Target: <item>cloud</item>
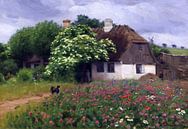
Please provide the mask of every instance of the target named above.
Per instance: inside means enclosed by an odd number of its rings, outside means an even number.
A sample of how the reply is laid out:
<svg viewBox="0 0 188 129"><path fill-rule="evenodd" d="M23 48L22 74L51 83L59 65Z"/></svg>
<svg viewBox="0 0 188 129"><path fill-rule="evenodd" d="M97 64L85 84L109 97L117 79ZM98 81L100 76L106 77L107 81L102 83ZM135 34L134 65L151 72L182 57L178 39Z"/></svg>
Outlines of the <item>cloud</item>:
<svg viewBox="0 0 188 129"><path fill-rule="evenodd" d="M188 28L188 10L186 9L188 5L188 1L184 0L179 1L175 0L167 1L161 0L155 1L157 0L126 0L128 1L118 0L109 1L105 0L98 0L88 3L87 4L87 0L84 0L85 4L81 5L76 5L69 9L71 15L85 14L90 16L94 18L94 17L98 18L102 20L108 17L112 18L115 23L120 24L126 24L135 29L136 31L147 39L150 37L154 37L154 41L159 44L165 43L170 44L174 43L175 44L188 47L188 37L186 37L188 34L188 30L185 28Z"/></svg>
<svg viewBox="0 0 188 129"><path fill-rule="evenodd" d="M108 17L112 19L117 24L126 24L130 26L147 39L150 37L154 37L154 41L159 44L164 43L171 44L173 43L179 46L184 46L188 47L188 28L188 12L187 8L188 4L188 0L169 0L171 1L163 0L31 0L14 0L10 2L10 0L0 0L0 12L1 10L0 19L0 42L2 41L6 42L12 33L13 33L18 29L25 26L33 25L40 21L47 20L54 20L60 24L63 18L68 18L74 20L78 14L83 14L87 15L92 18L97 18L103 20ZM10 31L3 31L6 23L7 27L12 28Z"/></svg>

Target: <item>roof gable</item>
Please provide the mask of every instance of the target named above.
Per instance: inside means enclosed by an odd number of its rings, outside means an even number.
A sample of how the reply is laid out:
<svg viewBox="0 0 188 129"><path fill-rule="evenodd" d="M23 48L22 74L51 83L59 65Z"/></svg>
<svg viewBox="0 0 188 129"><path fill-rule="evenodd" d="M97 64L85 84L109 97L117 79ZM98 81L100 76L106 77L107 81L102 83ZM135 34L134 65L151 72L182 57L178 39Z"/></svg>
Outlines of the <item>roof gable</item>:
<svg viewBox="0 0 188 129"><path fill-rule="evenodd" d="M132 43L147 44L149 43L142 37L133 30L133 29L126 25L117 25L112 28L111 31L107 32L104 32L103 28L97 28L92 30L97 34L96 37L98 39L109 39L115 44L117 52L115 53L110 53L110 60L114 60L118 61L126 50L130 47Z"/></svg>

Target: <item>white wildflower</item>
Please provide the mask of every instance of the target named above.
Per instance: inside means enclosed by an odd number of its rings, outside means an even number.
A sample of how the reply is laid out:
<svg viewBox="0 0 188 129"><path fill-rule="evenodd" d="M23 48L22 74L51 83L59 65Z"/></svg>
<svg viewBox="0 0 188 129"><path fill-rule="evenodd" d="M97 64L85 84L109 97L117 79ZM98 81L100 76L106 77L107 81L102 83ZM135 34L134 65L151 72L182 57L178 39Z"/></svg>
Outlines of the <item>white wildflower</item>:
<svg viewBox="0 0 188 129"><path fill-rule="evenodd" d="M181 111L184 115L186 113L185 110L181 110Z"/></svg>
<svg viewBox="0 0 188 129"><path fill-rule="evenodd" d="M124 118L120 119L119 123L121 123L125 120L123 119Z"/></svg>
<svg viewBox="0 0 188 129"><path fill-rule="evenodd" d="M146 120L143 120L144 125L145 124L149 124L150 123Z"/></svg>
<svg viewBox="0 0 188 129"><path fill-rule="evenodd" d="M180 115L184 115L186 113L185 110L182 110L177 113Z"/></svg>
<svg viewBox="0 0 188 129"><path fill-rule="evenodd" d="M133 120L134 119L128 118L127 121L132 122Z"/></svg>
<svg viewBox="0 0 188 129"><path fill-rule="evenodd" d="M121 107L118 108L122 111L123 111L123 108Z"/></svg>
<svg viewBox="0 0 188 129"><path fill-rule="evenodd" d="M182 109L178 108L177 107L176 111L180 111Z"/></svg>
<svg viewBox="0 0 188 129"><path fill-rule="evenodd" d="M126 119L130 118L130 117L126 115L125 117Z"/></svg>
<svg viewBox="0 0 188 129"><path fill-rule="evenodd" d="M119 125L117 121L115 124L115 127L118 127Z"/></svg>
<svg viewBox="0 0 188 129"><path fill-rule="evenodd" d="M111 112L113 109L114 108L110 108Z"/></svg>

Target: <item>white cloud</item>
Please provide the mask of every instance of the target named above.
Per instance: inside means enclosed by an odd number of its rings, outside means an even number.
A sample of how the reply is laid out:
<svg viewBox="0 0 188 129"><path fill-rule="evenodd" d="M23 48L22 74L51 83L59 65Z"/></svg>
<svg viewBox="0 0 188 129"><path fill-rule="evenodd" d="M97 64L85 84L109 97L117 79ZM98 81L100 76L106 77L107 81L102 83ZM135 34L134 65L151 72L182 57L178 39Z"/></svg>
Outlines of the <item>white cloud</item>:
<svg viewBox="0 0 188 129"><path fill-rule="evenodd" d="M188 0L142 0L37 0L29 1L15 0L11 2L7 0L0 0L0 11L2 12L0 15L0 41L7 41L13 31L24 26L33 25L38 22L46 19L49 20L54 20L60 24L63 18L68 18L74 20L78 14L83 14L87 15L92 18L97 18L103 20L108 17L113 19L116 24L126 24L130 26L147 39L150 37L154 37L154 40L158 43L168 43L169 45L173 43L179 46L184 46L188 47L188 37L187 39L188 31L188 9L187 11L188 4ZM10 31L3 31L5 27L4 24L5 24L11 28ZM6 33L6 37L2 33Z"/></svg>
<svg viewBox="0 0 188 129"><path fill-rule="evenodd" d="M153 38L154 42L160 45L162 45L162 43L167 43L170 48L172 44L174 44L178 45L179 49L181 46L187 47L188 45L188 37L184 35L181 35L177 36L172 34L166 33L145 33L141 35L144 37L146 38L144 39L150 40L148 39Z"/></svg>
<svg viewBox="0 0 188 129"><path fill-rule="evenodd" d="M0 23L0 35L1 33L0 38L1 38L0 42L6 42L7 40L10 36L12 34L16 31L16 28L8 24L2 23Z"/></svg>
<svg viewBox="0 0 188 129"><path fill-rule="evenodd" d="M182 0L178 1L174 0L169 1L159 0L158 1L154 0L132 0L124 1L119 0L118 4L116 0L112 1L102 0L96 0L96 1L88 3L84 5L76 5L70 8L69 10L71 15L75 17L79 14L85 14L93 18L98 18L103 20L104 19L108 17L113 19L114 22L118 24L127 24L134 29L139 33L145 37L149 37L148 36L152 37L154 36L157 43L164 43L164 42L169 44L174 43L178 45L187 46L188 48L188 44L184 42L188 41L188 38L186 38L186 35L188 35L188 30L185 28L188 28L188 13L187 9L188 3L186 0Z"/></svg>

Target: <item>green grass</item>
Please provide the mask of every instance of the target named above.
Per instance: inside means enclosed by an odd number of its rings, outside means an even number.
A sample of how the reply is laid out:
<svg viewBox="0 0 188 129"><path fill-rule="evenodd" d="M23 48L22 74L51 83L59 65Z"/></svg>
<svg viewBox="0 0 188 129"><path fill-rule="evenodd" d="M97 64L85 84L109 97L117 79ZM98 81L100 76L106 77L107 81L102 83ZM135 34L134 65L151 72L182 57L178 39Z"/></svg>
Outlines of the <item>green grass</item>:
<svg viewBox="0 0 188 129"><path fill-rule="evenodd" d="M169 50L171 54L176 55L181 55L188 56L188 49L184 49L172 48L168 48L168 50Z"/></svg>
<svg viewBox="0 0 188 129"><path fill-rule="evenodd" d="M66 84L54 82L41 82L37 83L25 82L15 82L17 83L12 83L0 84L0 102L6 101L7 100L11 100L21 98L25 96L30 96L39 95L39 94L48 92L49 93L50 86L53 86L60 85L62 90L63 88L73 86L73 84L70 84L66 83Z"/></svg>

